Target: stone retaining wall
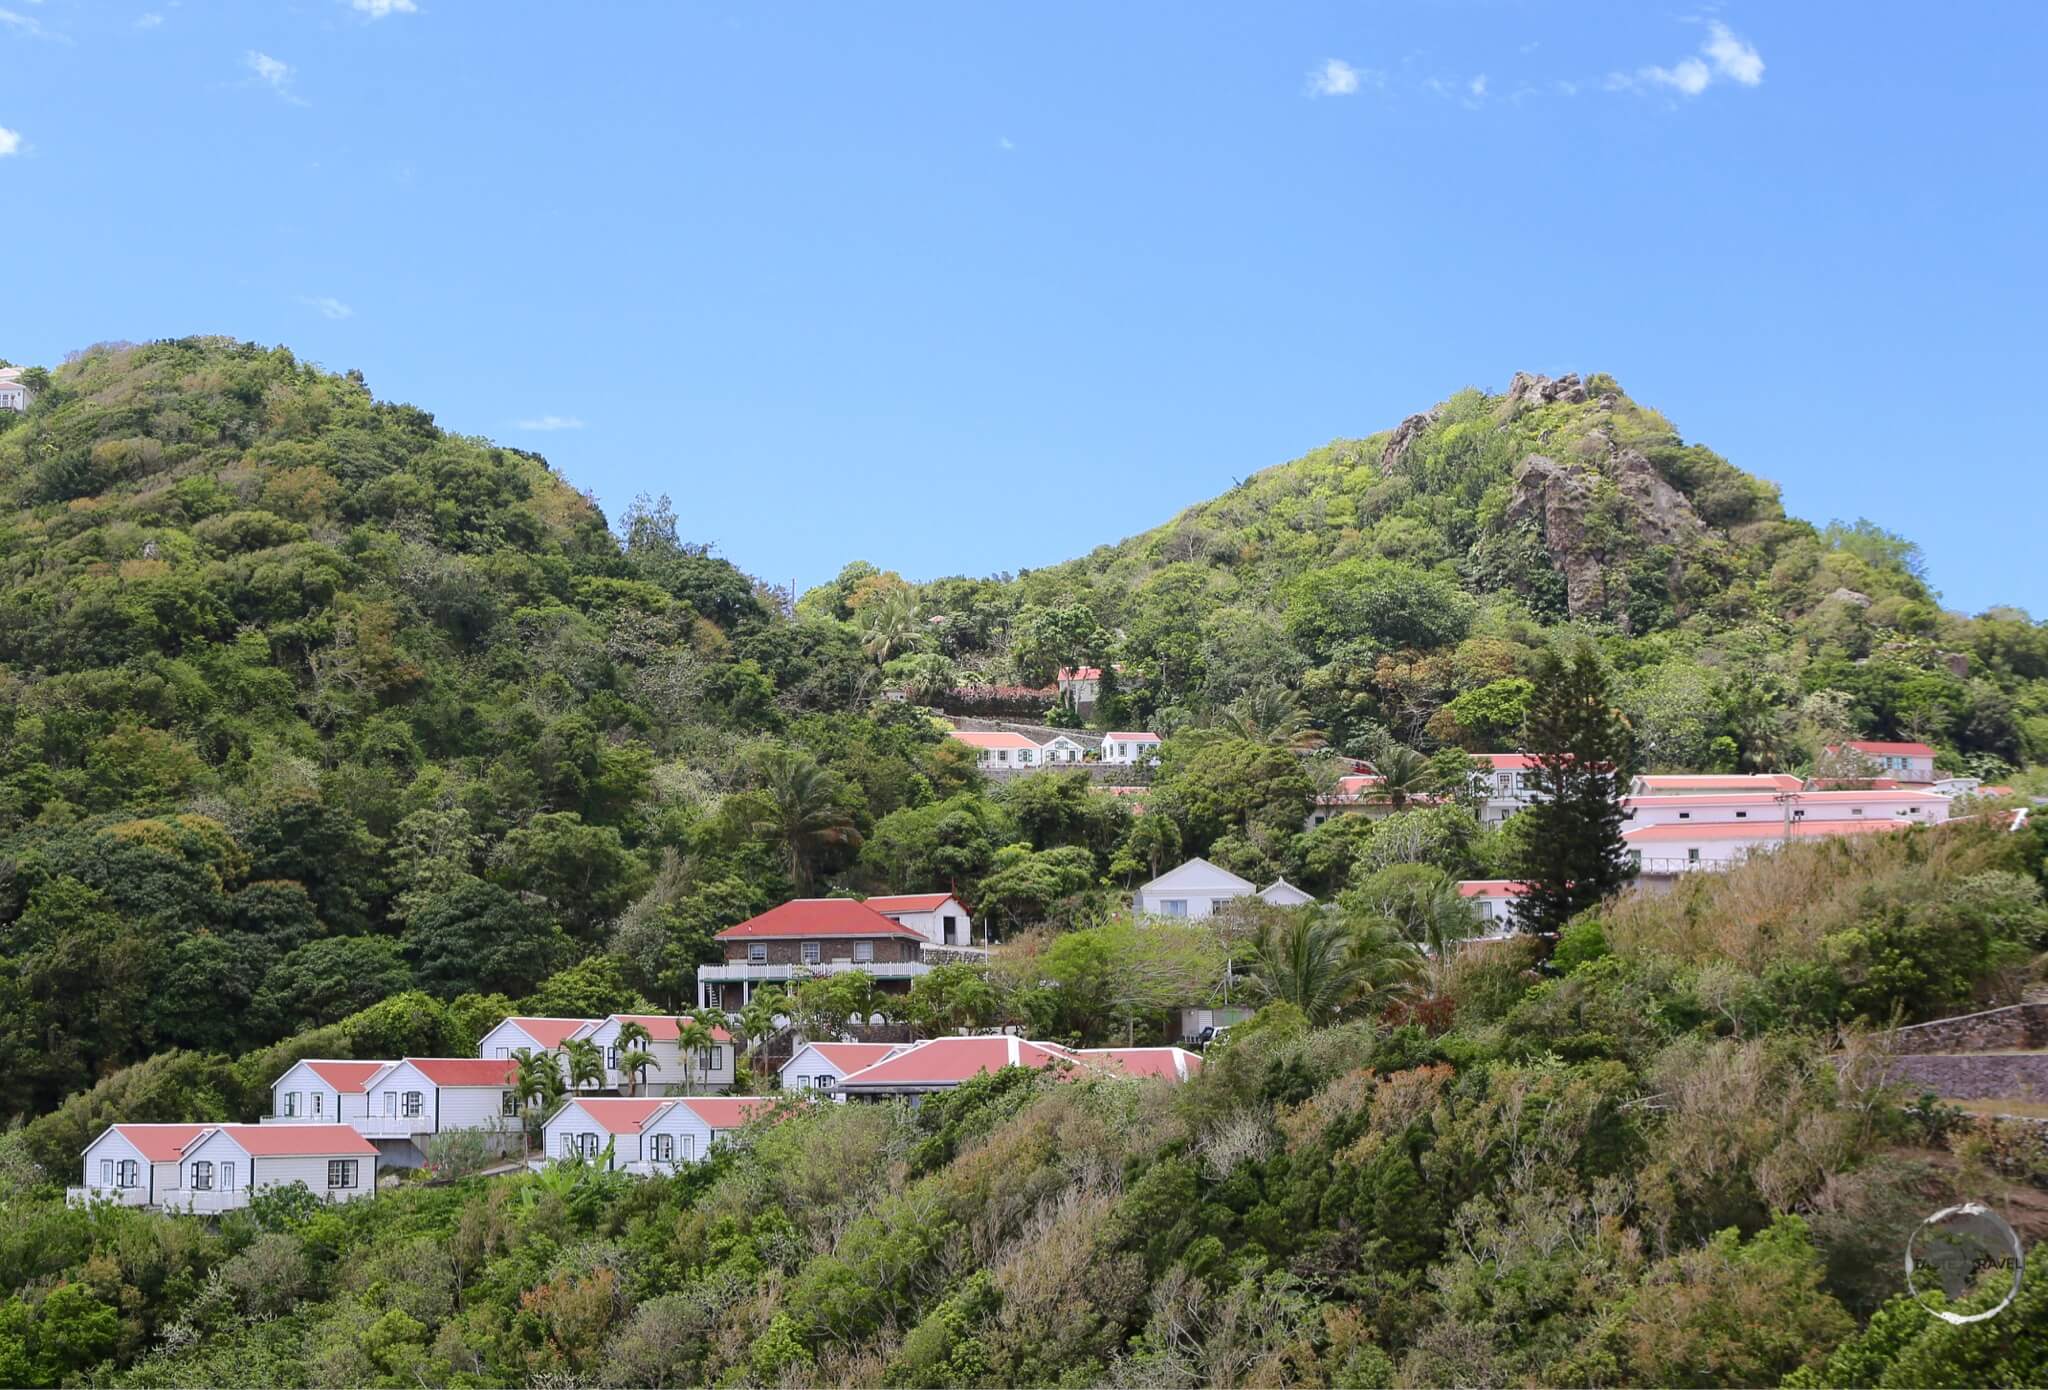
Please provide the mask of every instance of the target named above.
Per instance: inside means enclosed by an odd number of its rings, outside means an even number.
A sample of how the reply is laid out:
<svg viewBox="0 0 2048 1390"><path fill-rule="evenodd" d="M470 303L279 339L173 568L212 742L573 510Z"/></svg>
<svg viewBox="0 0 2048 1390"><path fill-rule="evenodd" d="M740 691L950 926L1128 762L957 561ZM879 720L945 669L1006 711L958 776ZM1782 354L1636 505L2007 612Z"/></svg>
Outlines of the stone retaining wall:
<svg viewBox="0 0 2048 1390"><path fill-rule="evenodd" d="M2048 1050L2048 1003L2027 1003L1905 1027L1896 1031L1897 1046L1903 1051L1914 1054L1975 1053L2008 1049Z"/></svg>
<svg viewBox="0 0 2048 1390"><path fill-rule="evenodd" d="M1958 1054L1908 1054L1893 1058L1890 1080L1910 1091L1930 1091L1942 1098L1956 1100L2008 1099L2048 1103L2048 1053Z"/></svg>

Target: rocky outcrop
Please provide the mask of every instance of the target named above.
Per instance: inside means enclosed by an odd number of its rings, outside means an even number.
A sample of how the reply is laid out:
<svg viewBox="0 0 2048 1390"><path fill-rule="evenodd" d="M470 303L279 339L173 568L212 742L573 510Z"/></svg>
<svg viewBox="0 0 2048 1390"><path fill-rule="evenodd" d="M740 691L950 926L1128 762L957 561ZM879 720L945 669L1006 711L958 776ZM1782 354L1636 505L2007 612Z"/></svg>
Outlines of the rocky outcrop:
<svg viewBox="0 0 2048 1390"><path fill-rule="evenodd" d="M1627 627L1628 578L1616 565L1629 551L1657 545L1680 547L1707 530L1685 495L1666 481L1639 451L1617 448L1598 432L1588 437L1593 461L1566 463L1542 454L1530 454L1517 466L1507 518L1512 522L1536 522L1548 555L1566 579L1568 612L1575 618L1607 616Z"/></svg>
<svg viewBox="0 0 2048 1390"><path fill-rule="evenodd" d="M1391 473L1401 464L1414 441L1440 418L1443 407L1439 405L1427 411L1409 416L1396 427L1383 449L1379 465L1382 474Z"/></svg>
<svg viewBox="0 0 2048 1390"><path fill-rule="evenodd" d="M1580 377L1575 373L1554 379L1531 373L1517 372L1512 378L1501 407L1502 418L1510 418L1523 409L1562 402L1577 404L1587 401L1587 391Z"/></svg>
<svg viewBox="0 0 2048 1390"><path fill-rule="evenodd" d="M1844 586L1836 588L1825 597L1824 602L1839 602L1861 608L1869 608L1872 601L1869 596Z"/></svg>

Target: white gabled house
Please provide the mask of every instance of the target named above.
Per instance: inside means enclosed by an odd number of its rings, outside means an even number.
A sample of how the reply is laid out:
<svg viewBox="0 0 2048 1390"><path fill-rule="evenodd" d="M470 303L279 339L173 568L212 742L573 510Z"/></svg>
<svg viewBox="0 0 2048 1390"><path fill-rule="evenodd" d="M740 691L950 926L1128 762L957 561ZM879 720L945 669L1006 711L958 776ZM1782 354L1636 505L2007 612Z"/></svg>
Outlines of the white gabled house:
<svg viewBox="0 0 2048 1390"><path fill-rule="evenodd" d="M1157 733L1140 732L1110 732L1105 734L1101 747L1100 760L1103 764L1126 765L1157 762L1161 738Z"/></svg>
<svg viewBox="0 0 2048 1390"><path fill-rule="evenodd" d="M407 1058L387 1064L364 1085L366 1112L349 1123L367 1139L374 1141L388 1166L412 1167L424 1162L424 1140L436 1134L461 1128L503 1132L508 1147L522 1129L521 1103L516 1089L517 1063L508 1060L465 1058Z"/></svg>
<svg viewBox="0 0 2048 1390"><path fill-rule="evenodd" d="M973 919L958 899L949 893L874 896L864 900L866 905L891 921L919 932L933 946L971 947L975 945Z"/></svg>
<svg viewBox="0 0 2048 1390"><path fill-rule="evenodd" d="M813 1043L801 1046L778 1071L778 1085L783 1091L824 1093L843 1100L835 1094L838 1082L846 1076L872 1065L901 1050L904 1045L883 1043Z"/></svg>
<svg viewBox="0 0 2048 1390"><path fill-rule="evenodd" d="M950 737L977 751L977 766L986 771L1004 771L1035 768L1039 765L1041 753L1040 746L1025 735L1004 731L973 731L953 730Z"/></svg>
<svg viewBox="0 0 2048 1390"><path fill-rule="evenodd" d="M367 1085L381 1072L395 1064L388 1060L363 1061L359 1060L302 1059L273 1082L271 1113L263 1118L265 1123L346 1123L366 1117L369 1112Z"/></svg>
<svg viewBox="0 0 2048 1390"><path fill-rule="evenodd" d="M1500 879L1462 880L1456 884L1460 896L1471 906L1482 925L1479 939L1486 940L1506 938L1515 934L1516 928L1513 919L1513 904L1527 892L1527 886L1519 881Z"/></svg>
<svg viewBox="0 0 2048 1390"><path fill-rule="evenodd" d="M211 1125L182 1148L179 1158L180 1183L175 1193L158 1193L158 1205L203 1214L246 1208L254 1192L301 1183L316 1197L328 1202L352 1201L374 1196L379 1150L349 1125L335 1123L298 1125Z"/></svg>
<svg viewBox="0 0 2048 1390"><path fill-rule="evenodd" d="M505 1018L479 1040L478 1058L504 1059L514 1057L521 1049L536 1053L554 1051L571 1038L585 1036L599 1024L599 1019L519 1016Z"/></svg>
<svg viewBox="0 0 2048 1390"><path fill-rule="evenodd" d="M1302 906L1314 903L1316 899L1312 895L1281 878L1258 890L1257 897L1271 906L1290 907Z"/></svg>
<svg viewBox="0 0 2048 1390"><path fill-rule="evenodd" d="M744 1125L751 1116L775 1102L767 1097L675 1097L615 1098L581 1097L568 1100L545 1125L543 1154L532 1166L551 1160L599 1161L610 1149L610 1169L642 1175L662 1173L705 1159L713 1146Z"/></svg>
<svg viewBox="0 0 2048 1390"><path fill-rule="evenodd" d="M199 1123L118 1123L109 1126L83 1150L82 1186L67 1189L67 1201L74 1205L95 1201L109 1201L128 1206L153 1207L180 1191L179 1161L184 1148L211 1127Z"/></svg>
<svg viewBox="0 0 2048 1390"><path fill-rule="evenodd" d="M1088 750L1076 740L1064 734L1059 734L1040 745L1041 762L1046 765L1078 764L1084 761Z"/></svg>
<svg viewBox="0 0 2048 1390"><path fill-rule="evenodd" d="M735 1078L735 1050L730 1033L716 1022L715 1013L702 1019L714 1039L709 1046L696 1049L691 1057L684 1058L679 1040L683 1019L665 1015L632 1015L614 1014L600 1021L584 1035L597 1045L604 1060L606 1089L633 1091L636 1096L676 1095L688 1090L719 1092L730 1088ZM655 1061L643 1078L628 1077L619 1069L621 1028L628 1022L638 1023L650 1036L643 1048Z"/></svg>
<svg viewBox="0 0 2048 1390"><path fill-rule="evenodd" d="M1256 896L1259 890L1254 884L1201 858L1193 858L1142 886L1134 894L1134 911L1146 915L1197 919L1210 917L1219 904L1237 898Z"/></svg>

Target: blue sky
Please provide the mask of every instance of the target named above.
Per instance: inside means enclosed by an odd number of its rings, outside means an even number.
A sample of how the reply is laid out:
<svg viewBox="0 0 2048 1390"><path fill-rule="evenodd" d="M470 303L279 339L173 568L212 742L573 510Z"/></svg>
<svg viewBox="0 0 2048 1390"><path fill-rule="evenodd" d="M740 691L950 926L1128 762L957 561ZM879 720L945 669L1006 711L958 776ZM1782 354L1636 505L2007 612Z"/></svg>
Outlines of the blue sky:
<svg viewBox="0 0 2048 1390"><path fill-rule="evenodd" d="M433 411L444 425L540 450L615 516L636 492L670 493L686 530L771 581L813 584L860 557L919 578L1046 565L1124 536L1329 439L1371 433L1469 383L1500 390L1514 371L1606 370L1695 439L1781 486L1795 515L1869 518L1920 541L1950 605L2048 607L2039 536L2048 501L2048 125L2040 101L2048 5L1522 4L578 4L467 0L0 0L0 356L47 363L92 340L218 332L274 343Z"/></svg>

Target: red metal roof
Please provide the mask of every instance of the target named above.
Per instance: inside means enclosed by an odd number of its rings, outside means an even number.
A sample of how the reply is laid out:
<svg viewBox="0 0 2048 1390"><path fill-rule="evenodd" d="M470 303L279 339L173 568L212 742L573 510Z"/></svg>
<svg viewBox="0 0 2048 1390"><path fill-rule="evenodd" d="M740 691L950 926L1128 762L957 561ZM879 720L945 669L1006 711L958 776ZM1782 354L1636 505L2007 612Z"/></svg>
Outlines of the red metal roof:
<svg viewBox="0 0 2048 1390"><path fill-rule="evenodd" d="M808 1046L845 1074L860 1070L881 1060L899 1048L899 1044L833 1043L815 1043ZM805 1050L800 1048L778 1071L784 1070Z"/></svg>
<svg viewBox="0 0 2048 1390"><path fill-rule="evenodd" d="M1104 735L1105 740L1160 742L1161 738L1157 733L1141 732L1109 732Z"/></svg>
<svg viewBox="0 0 2048 1390"><path fill-rule="evenodd" d="M1132 1076L1184 1081L1201 1070L1204 1058L1183 1049L1169 1046L1124 1048L1082 1049L1076 1054L1097 1065L1103 1065Z"/></svg>
<svg viewBox="0 0 2048 1390"><path fill-rule="evenodd" d="M929 893L927 894L872 896L865 899L865 904L876 911L884 913L903 912L909 913L934 911L953 896L947 893Z"/></svg>
<svg viewBox="0 0 2048 1390"><path fill-rule="evenodd" d="M712 1130L728 1130L740 1128L755 1112L774 1105L774 1099L767 1097L680 1097L676 1103L692 1111Z"/></svg>
<svg viewBox="0 0 2048 1390"><path fill-rule="evenodd" d="M184 1148L196 1137L215 1127L210 1125L175 1123L120 1123L109 1126L108 1130L117 1132L150 1162L169 1162L177 1159Z"/></svg>
<svg viewBox="0 0 2048 1390"><path fill-rule="evenodd" d="M798 899L787 902L715 935L718 940L740 939L893 936L924 940L921 934L887 918L870 906L852 899L836 898L828 899Z"/></svg>
<svg viewBox="0 0 2048 1390"><path fill-rule="evenodd" d="M1482 753L1471 756L1486 762L1495 770L1524 770L1538 766L1538 760L1535 756L1522 753Z"/></svg>
<svg viewBox="0 0 2048 1390"><path fill-rule="evenodd" d="M1517 881L1496 879L1459 881L1457 887L1461 897L1520 896L1528 891L1527 884Z"/></svg>
<svg viewBox="0 0 2048 1390"><path fill-rule="evenodd" d="M550 1050L556 1048L582 1027L597 1022L591 1019L530 1016L517 1016L502 1020L517 1026L537 1043L541 1048Z"/></svg>
<svg viewBox="0 0 2048 1390"><path fill-rule="evenodd" d="M1651 774L1639 778L1646 794L1673 793L1683 791L1720 791L1737 792L1747 790L1800 790L1804 784L1799 777L1789 774L1760 774L1752 775L1718 774L1695 775L1687 774Z"/></svg>
<svg viewBox="0 0 2048 1390"><path fill-rule="evenodd" d="M1075 668L1060 668L1057 674L1057 679L1064 681L1069 680L1099 680L1102 669L1090 666Z"/></svg>
<svg viewBox="0 0 2048 1390"><path fill-rule="evenodd" d="M433 1058L407 1057L404 1061L437 1086L456 1087L500 1087L511 1084L517 1072L517 1063L511 1059Z"/></svg>
<svg viewBox="0 0 2048 1390"><path fill-rule="evenodd" d="M349 1124L296 1124L250 1125L235 1124L216 1127L252 1157L333 1156L377 1156L378 1150Z"/></svg>
<svg viewBox="0 0 2048 1390"><path fill-rule="evenodd" d="M1643 794L1624 798L1624 806L1632 808L1692 808L1722 806L1769 806L1778 804L1778 794L1767 792L1731 792L1715 794L1693 793ZM1834 789L1799 792L1792 800L1794 806L1810 804L1841 805L1862 802L1923 802L1935 797L1945 802L1945 795L1922 788L1873 788L1867 789Z"/></svg>
<svg viewBox="0 0 2048 1390"><path fill-rule="evenodd" d="M973 747L981 749L1036 749L1040 746L1028 737L1010 732L968 731L953 730L952 737Z"/></svg>
<svg viewBox="0 0 2048 1390"><path fill-rule="evenodd" d="M645 1029L653 1041L678 1041L684 1017L663 1015L637 1015L618 1014L609 1016L607 1021L613 1020L637 1022ZM723 1027L707 1021L706 1025L709 1029L714 1040L722 1043L731 1041L731 1034Z"/></svg>
<svg viewBox="0 0 2048 1390"><path fill-rule="evenodd" d="M1847 742L1846 747L1866 754L1931 758L1936 754L1931 746L1918 742L1852 741Z"/></svg>
<svg viewBox="0 0 2048 1390"><path fill-rule="evenodd" d="M669 1107L672 1102L665 1098L577 1098L573 1102L601 1128L614 1135L640 1133L655 1116Z"/></svg>
<svg viewBox="0 0 2048 1390"><path fill-rule="evenodd" d="M1781 822L1760 821L1752 823L1716 823L1646 826L1622 832L1628 843L1728 839L1751 839L1765 841L1784 838L1785 829ZM1794 821L1789 829L1793 838L1819 838L1896 830L1920 823L1902 818L1876 818L1867 820Z"/></svg>
<svg viewBox="0 0 2048 1390"><path fill-rule="evenodd" d="M304 1064L322 1080L339 1092L360 1092L372 1076L390 1064L389 1061L355 1061L307 1060Z"/></svg>
<svg viewBox="0 0 2048 1390"><path fill-rule="evenodd" d="M1011 1036L937 1038L919 1043L841 1080L841 1089L860 1085L889 1086L955 1086L974 1076L1012 1066L1043 1068L1074 1065L1077 1055L1055 1044L1034 1042Z"/></svg>

